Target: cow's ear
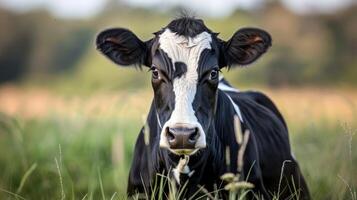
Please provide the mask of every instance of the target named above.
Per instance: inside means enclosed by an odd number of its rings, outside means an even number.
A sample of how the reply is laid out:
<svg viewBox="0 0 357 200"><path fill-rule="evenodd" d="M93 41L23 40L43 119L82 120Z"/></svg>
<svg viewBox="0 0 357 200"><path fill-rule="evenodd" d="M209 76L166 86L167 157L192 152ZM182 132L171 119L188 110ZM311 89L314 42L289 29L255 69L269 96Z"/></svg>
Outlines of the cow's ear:
<svg viewBox="0 0 357 200"><path fill-rule="evenodd" d="M100 51L107 57L117 64L124 66L135 65L139 66L148 64L148 44L140 40L134 33L129 30L122 28L116 28L112 29L105 30L98 34L96 41L96 45L98 50Z"/></svg>
<svg viewBox="0 0 357 200"><path fill-rule="evenodd" d="M253 62L259 58L263 54L264 54L271 45L272 40L270 35L265 31L260 29L254 28L244 28L237 31L232 37L232 38L227 41L221 41L220 48L220 67L224 67L226 66L230 67L236 65L247 65Z"/></svg>

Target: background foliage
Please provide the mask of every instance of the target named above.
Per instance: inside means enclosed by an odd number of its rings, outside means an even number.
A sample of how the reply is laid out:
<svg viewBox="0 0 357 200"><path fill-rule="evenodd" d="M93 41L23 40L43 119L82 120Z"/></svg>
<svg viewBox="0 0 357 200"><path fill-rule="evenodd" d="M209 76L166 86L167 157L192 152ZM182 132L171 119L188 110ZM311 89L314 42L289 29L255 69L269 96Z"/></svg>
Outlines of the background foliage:
<svg viewBox="0 0 357 200"><path fill-rule="evenodd" d="M227 39L238 29L245 26L254 26L263 28L270 32L273 38L273 47L270 52L250 70L235 70L232 80L240 83L265 84L272 86L290 85L299 86L308 84L336 86L353 86L357 84L355 76L357 67L356 53L357 49L357 28L355 24L357 17L357 5L352 6L334 13L324 14L319 13L306 15L297 15L277 2L267 3L261 8L257 10L238 10L228 17L224 18L205 18L206 24L213 30L219 32L222 39ZM99 31L106 27L126 27L132 30L144 40L151 38L152 33L160 29L180 13L176 10L165 12L129 8L121 4L114 4L109 7L100 15L93 19L88 20L67 20L54 18L46 12L40 10L22 14L13 13L6 10L0 10L0 23L2 27L0 38L0 82L35 78L43 78L49 75L57 78L62 75L73 74L82 78L94 76L91 73L101 67L100 73L107 76L98 77L98 83L108 84L105 79L112 74L111 64L105 61L94 52L94 38ZM121 74L117 73L116 77L128 77L127 71ZM82 85L88 85L89 80ZM86 64L92 62L92 66ZM90 71L90 67L96 68Z"/></svg>

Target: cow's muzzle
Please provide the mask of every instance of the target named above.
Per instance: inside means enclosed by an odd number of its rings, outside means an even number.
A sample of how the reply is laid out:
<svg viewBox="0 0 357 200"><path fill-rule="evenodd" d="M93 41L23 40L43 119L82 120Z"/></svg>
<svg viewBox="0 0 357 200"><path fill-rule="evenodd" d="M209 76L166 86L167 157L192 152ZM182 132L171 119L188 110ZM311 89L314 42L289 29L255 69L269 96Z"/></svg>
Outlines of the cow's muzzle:
<svg viewBox="0 0 357 200"><path fill-rule="evenodd" d="M172 152L179 155L191 155L198 151L197 150L206 147L205 138L200 128L200 127L195 126L188 124L180 123L169 126L166 126L160 139L160 146L168 149Z"/></svg>
<svg viewBox="0 0 357 200"><path fill-rule="evenodd" d="M179 126L177 127L167 127L166 134L166 135L170 149L175 149L173 150L180 149L194 149L198 138L198 128L190 128Z"/></svg>

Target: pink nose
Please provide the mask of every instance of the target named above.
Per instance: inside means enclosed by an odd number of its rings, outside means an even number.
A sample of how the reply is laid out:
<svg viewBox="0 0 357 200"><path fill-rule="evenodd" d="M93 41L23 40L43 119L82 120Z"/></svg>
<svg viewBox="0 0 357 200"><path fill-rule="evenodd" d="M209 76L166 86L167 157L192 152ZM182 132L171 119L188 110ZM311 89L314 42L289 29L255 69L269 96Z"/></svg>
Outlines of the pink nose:
<svg viewBox="0 0 357 200"><path fill-rule="evenodd" d="M178 126L176 127L168 127L166 130L166 134L168 142L170 149L195 149L195 145L197 141L198 137L198 128L189 128L182 126Z"/></svg>

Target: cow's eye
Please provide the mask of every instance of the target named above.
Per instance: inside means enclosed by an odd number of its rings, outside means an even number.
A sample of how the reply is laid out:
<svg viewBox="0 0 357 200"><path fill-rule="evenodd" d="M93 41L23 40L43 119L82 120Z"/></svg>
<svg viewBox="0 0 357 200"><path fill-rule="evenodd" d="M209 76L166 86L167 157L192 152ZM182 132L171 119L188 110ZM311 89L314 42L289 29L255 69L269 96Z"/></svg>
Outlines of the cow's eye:
<svg viewBox="0 0 357 200"><path fill-rule="evenodd" d="M152 67L151 71L152 69L152 78L155 79L159 79L159 72L157 68L156 67Z"/></svg>
<svg viewBox="0 0 357 200"><path fill-rule="evenodd" d="M210 79L213 80L218 78L218 73L219 75L218 69L213 69L210 73Z"/></svg>

